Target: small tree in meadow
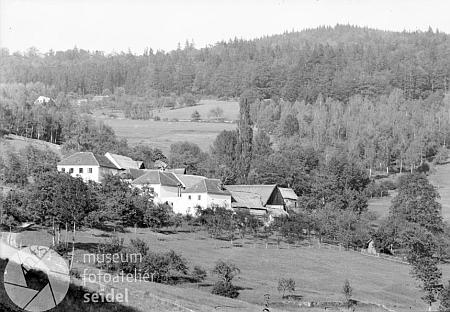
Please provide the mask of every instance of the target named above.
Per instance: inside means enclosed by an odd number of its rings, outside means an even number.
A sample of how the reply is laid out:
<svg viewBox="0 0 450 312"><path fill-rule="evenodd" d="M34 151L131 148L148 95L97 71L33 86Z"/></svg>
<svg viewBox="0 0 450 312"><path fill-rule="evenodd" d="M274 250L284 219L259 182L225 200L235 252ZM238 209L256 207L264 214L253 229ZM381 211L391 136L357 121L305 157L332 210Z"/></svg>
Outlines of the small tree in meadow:
<svg viewBox="0 0 450 312"><path fill-rule="evenodd" d="M346 280L343 287L343 292L346 298L348 306L350 306L350 300L352 295L353 289L350 285L349 281L347 278Z"/></svg>
<svg viewBox="0 0 450 312"><path fill-rule="evenodd" d="M212 275L219 275L219 281L215 283L213 288L211 293L231 298L236 298L239 294L236 287L232 283L232 279L238 274L240 274L240 270L235 264L221 260L218 260L215 265L212 271Z"/></svg>
<svg viewBox="0 0 450 312"><path fill-rule="evenodd" d="M197 121L201 119L201 117L200 113L196 110L192 113L191 118L192 121Z"/></svg>
<svg viewBox="0 0 450 312"><path fill-rule="evenodd" d="M295 283L294 279L290 278L289 279L285 278L281 278L278 282L278 288L277 288L279 292L282 292L282 298L285 298L285 292L287 291L291 292L291 293L295 291Z"/></svg>
<svg viewBox="0 0 450 312"><path fill-rule="evenodd" d="M197 282L197 286L198 288L198 283L202 281L206 278L207 274L206 270L202 269L200 266L196 265L193 269L192 272L192 278Z"/></svg>

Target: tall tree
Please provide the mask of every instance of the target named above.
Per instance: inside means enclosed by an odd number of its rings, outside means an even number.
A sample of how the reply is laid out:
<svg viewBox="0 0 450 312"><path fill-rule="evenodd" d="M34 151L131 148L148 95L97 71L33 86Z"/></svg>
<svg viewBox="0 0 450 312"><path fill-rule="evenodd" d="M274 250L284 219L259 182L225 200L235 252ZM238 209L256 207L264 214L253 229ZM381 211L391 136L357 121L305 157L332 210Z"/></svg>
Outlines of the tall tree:
<svg viewBox="0 0 450 312"><path fill-rule="evenodd" d="M251 96L247 92L241 96L240 105L240 119L238 123L238 131L237 129L238 137L237 150L238 158L238 176L237 183L247 184L248 180L248 175L250 170L252 155L253 127L252 127L253 123L250 116L250 100Z"/></svg>

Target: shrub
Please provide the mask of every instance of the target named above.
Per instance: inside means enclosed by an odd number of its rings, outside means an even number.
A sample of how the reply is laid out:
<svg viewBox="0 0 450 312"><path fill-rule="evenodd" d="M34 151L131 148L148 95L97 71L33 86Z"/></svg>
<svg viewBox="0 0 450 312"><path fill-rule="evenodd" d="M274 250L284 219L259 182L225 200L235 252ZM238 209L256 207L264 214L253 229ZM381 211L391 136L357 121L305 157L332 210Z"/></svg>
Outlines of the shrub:
<svg viewBox="0 0 450 312"><path fill-rule="evenodd" d="M200 113L196 110L192 113L191 118L192 121L197 121L201 119L201 117Z"/></svg>
<svg viewBox="0 0 450 312"><path fill-rule="evenodd" d="M237 298L239 296L239 292L238 292L236 287L234 286L229 282L229 283L223 281L220 281L216 282L213 288L211 293L213 294L222 296L230 298Z"/></svg>
<svg viewBox="0 0 450 312"><path fill-rule="evenodd" d="M124 238L113 237L109 240L105 240L104 242L100 242L97 247L97 253L98 257L96 259L96 267L107 270L112 272L118 270L120 266L120 263L115 263L112 259L107 257L107 255L111 255L118 254L122 253L124 246L123 247ZM98 261L100 257L100 261Z"/></svg>
<svg viewBox="0 0 450 312"><path fill-rule="evenodd" d="M59 254L65 258L72 249L69 245L69 244L65 242L61 242L59 243L58 243L53 246L53 250L57 252Z"/></svg>
<svg viewBox="0 0 450 312"><path fill-rule="evenodd" d="M350 301L352 294L353 288L351 287L349 282L348 279L347 279L344 284L343 288L343 292L346 298L348 304L350 307L351 299Z"/></svg>
<svg viewBox="0 0 450 312"><path fill-rule="evenodd" d="M385 180L380 183L381 186L388 190L393 190L397 189L397 187L395 183L393 181L389 180Z"/></svg>
<svg viewBox="0 0 450 312"><path fill-rule="evenodd" d="M70 271L70 276L74 277L75 278L80 279L81 277L81 275L78 269L74 268L73 267Z"/></svg>
<svg viewBox="0 0 450 312"><path fill-rule="evenodd" d="M153 274L153 281L161 283L163 282L167 283L176 281L176 276L181 274L186 275L188 271L188 264L186 260L182 256L182 255L172 250L166 253L156 253L150 252L143 258L142 265L143 270L144 270L150 274Z"/></svg>
<svg viewBox="0 0 450 312"><path fill-rule="evenodd" d="M198 282L202 281L206 278L207 274L206 270L202 269L200 266L196 265L193 269L192 274L193 279L197 281Z"/></svg>
<svg viewBox="0 0 450 312"><path fill-rule="evenodd" d="M162 119L158 116L156 116L152 119L155 121L159 121Z"/></svg>

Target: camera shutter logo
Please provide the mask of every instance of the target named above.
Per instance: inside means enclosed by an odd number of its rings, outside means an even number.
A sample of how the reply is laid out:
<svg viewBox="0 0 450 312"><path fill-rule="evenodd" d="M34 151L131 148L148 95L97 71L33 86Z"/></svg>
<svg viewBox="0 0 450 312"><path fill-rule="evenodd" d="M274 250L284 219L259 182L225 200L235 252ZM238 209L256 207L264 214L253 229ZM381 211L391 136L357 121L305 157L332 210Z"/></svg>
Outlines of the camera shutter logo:
<svg viewBox="0 0 450 312"><path fill-rule="evenodd" d="M70 280L69 269L65 260L56 251L44 246L31 246L17 251L9 260L4 272L4 286L7 294L11 301L20 308L26 311L40 312L50 310L60 303L65 297L69 288Z"/></svg>

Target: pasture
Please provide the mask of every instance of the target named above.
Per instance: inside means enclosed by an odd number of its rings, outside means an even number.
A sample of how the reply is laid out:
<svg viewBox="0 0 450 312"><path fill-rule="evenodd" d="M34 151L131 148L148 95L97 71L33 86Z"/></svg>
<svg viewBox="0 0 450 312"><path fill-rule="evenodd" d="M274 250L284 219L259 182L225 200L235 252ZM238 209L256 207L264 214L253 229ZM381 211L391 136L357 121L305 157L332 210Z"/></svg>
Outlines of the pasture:
<svg viewBox="0 0 450 312"><path fill-rule="evenodd" d="M209 116L210 110L219 107L223 110L223 114L222 119L230 121L237 121L239 118L239 103L230 101L208 100L201 100L198 105L194 106L171 109L168 108L158 109L151 111L154 117L158 116L162 119L166 118L169 120L176 118L180 120L183 119L191 119L191 116L194 111L198 111L201 116L201 120L215 119Z"/></svg>
<svg viewBox="0 0 450 312"><path fill-rule="evenodd" d="M171 144L176 142L187 141L197 144L204 151L208 151L214 140L219 133L224 130L232 131L236 129L236 123L230 123L238 120L239 108L239 104L235 102L208 100L201 100L199 105L174 109L164 108L152 111L154 117L159 116L161 121L123 119L123 113L114 113L120 118L113 118L106 112L102 113L98 111L94 112L93 117L101 120L113 129L117 137L126 139L130 146L142 144L147 144L154 148L160 148L167 157ZM208 122L208 115L209 111L217 106L221 107L224 113L222 118L227 121L223 123L215 122L212 119ZM177 121L175 120L190 120L192 114L196 109L201 115L201 122Z"/></svg>
<svg viewBox="0 0 450 312"><path fill-rule="evenodd" d="M126 139L130 146L142 144L146 144L153 148L159 148L167 156L169 155L170 145L175 142L188 141L196 144L204 151L208 151L213 142L219 133L224 130L232 131L236 129L236 124L228 123L183 122L177 122L121 119L117 119L106 117L100 118L108 125L112 127L117 137Z"/></svg>
<svg viewBox="0 0 450 312"><path fill-rule="evenodd" d="M261 311L265 293L270 295L271 311L319 311L319 308L298 307L299 302L344 301L342 289L345 279L349 279L353 292L352 298L360 301L381 304L396 311L425 311L427 307L420 299L421 293L417 287L418 283L410 276L410 266L362 255L360 253L333 249L320 249L313 245L290 247L282 242L279 250L274 240L270 242L268 250L261 241L255 247L249 237L243 245L240 239L232 247L229 241L213 240L201 231L191 233L184 228L178 232L166 231L155 233L147 229L138 229L136 235L132 228L118 234L128 244L131 238L139 237L147 242L151 250L156 252L174 250L181 253L189 262L190 267L199 265L208 271L208 278L198 286L190 283L171 286L150 283L123 285L119 287L128 287L144 297L136 299L135 305L145 307L145 294L151 294L172 302L176 302L195 311L210 311L216 306L227 306L240 311ZM209 273L214 264L219 259L228 260L236 264L242 271L235 279L233 283L241 289L238 301L214 296L209 293L213 284L218 279ZM83 269L88 265L83 263L83 254L96 252L96 244L112 234L95 229L89 229L77 233L76 267ZM285 301L277 291L278 279L283 278L294 278L296 285L295 294L299 300L295 308L283 305ZM33 231L25 232L22 237L24 244L51 244L51 237L43 228ZM373 306L360 308L356 307L356 311L384 311ZM443 265L444 279L450 279L450 265Z"/></svg>

